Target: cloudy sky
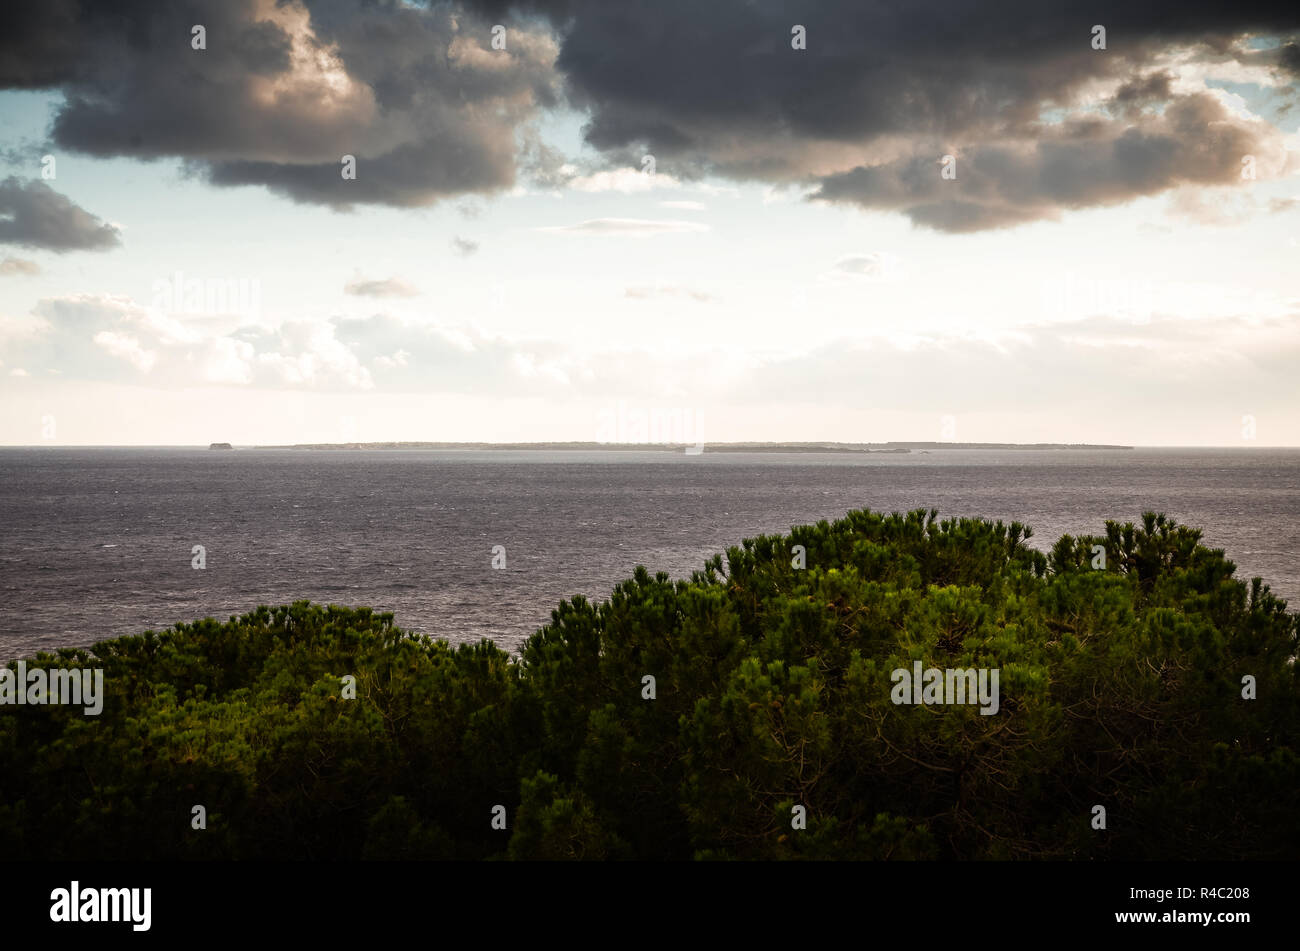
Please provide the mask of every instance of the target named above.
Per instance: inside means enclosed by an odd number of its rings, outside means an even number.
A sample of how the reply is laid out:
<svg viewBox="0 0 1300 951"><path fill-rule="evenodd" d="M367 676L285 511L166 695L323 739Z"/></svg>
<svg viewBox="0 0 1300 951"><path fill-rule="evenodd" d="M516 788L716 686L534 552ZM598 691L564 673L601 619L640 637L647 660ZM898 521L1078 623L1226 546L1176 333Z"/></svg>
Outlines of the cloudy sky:
<svg viewBox="0 0 1300 951"><path fill-rule="evenodd" d="M188 0L172 4L47 0L8 11L0 42L0 444L237 444L357 440L588 440L630 437L646 419L681 420L683 441L778 440L1092 441L1152 445L1300 445L1300 5L1178 2L1005 3L715 0L410 3L339 0Z"/></svg>

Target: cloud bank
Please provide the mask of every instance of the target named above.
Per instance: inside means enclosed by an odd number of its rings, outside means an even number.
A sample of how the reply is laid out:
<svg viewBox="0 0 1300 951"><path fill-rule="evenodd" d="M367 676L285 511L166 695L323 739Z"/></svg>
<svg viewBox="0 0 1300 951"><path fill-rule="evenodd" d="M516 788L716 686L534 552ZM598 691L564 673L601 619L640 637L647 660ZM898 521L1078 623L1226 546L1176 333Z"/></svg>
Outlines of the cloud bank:
<svg viewBox="0 0 1300 951"><path fill-rule="evenodd" d="M1223 82L1253 83L1271 92L1281 115L1295 103L1300 66L1300 9L1294 4L1093 0L1062 5L1023 0L991 4L929 0L883 6L848 0L817 0L794 7L741 0L614 5L596 0L357 4L336 0L196 0L183 6L50 0L10 12L0 44L0 89L57 89L64 97L51 131L56 145L97 156L178 157L216 186L261 185L294 200L344 209L369 203L414 208L461 195L501 193L526 174L549 186L598 191L647 188L641 159L653 153L662 185L710 176L806 189L813 200L902 214L919 226L953 234L1014 226L1176 189L1240 183L1243 156L1254 156L1259 179L1295 170L1275 125L1242 109ZM581 174L536 134L535 120L561 104L586 114L585 139L608 165ZM956 178L940 178L938 163L945 154L957 158ZM193 49L191 25L206 28L206 48ZM355 156L356 179L342 178L341 161ZM1106 27L1106 48L1094 48L1094 25ZM796 25L806 31L805 49L791 46Z"/></svg>

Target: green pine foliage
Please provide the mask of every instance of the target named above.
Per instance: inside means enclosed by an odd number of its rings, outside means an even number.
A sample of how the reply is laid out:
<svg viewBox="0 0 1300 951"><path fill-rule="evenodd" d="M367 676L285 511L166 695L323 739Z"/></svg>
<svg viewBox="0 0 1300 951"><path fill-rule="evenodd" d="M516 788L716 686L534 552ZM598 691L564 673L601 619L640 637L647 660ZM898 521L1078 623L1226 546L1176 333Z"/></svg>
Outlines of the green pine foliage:
<svg viewBox="0 0 1300 951"><path fill-rule="evenodd" d="M604 602L564 601L515 656L484 642L457 648L395 628L391 614L302 602L36 656L28 666L103 667L106 696L100 717L64 706L0 707L0 855L13 859L864 859L1262 859L1300 855L1300 824L1288 799L1300 785L1300 683L1296 682L1297 617L1258 580L1241 582L1222 552L1202 546L1198 532L1151 513L1138 525L1109 522L1098 537L1062 537L1046 555L1027 547L1028 528L917 511L899 515L856 511L839 520L745 541L683 581L639 569ZM999 669L1000 710L986 717L976 705L895 705L891 671L923 667ZM207 809L207 829L190 828L194 804ZM1093 806L1106 807L1107 829L1092 828ZM492 828L493 806L506 807L506 829ZM344 698L341 677L356 677L356 699ZM1255 677L1256 700L1242 698L1244 676ZM795 567L793 546L806 549L806 568ZM1105 568L1094 567L1096 545L1105 548Z"/></svg>

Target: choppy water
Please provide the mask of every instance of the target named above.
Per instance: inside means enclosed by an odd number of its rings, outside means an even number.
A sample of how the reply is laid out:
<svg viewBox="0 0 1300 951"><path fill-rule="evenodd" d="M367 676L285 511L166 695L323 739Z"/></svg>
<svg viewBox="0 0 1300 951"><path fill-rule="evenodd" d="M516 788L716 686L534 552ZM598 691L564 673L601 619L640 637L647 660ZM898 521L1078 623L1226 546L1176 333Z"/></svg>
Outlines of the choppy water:
<svg viewBox="0 0 1300 951"><path fill-rule="evenodd" d="M1100 532L1107 518L1136 521L1149 508L1204 529L1206 544L1225 549L1243 577L1261 575L1277 594L1300 606L1300 450L946 451L890 455L708 453L698 456L621 452L341 451L0 448L0 659L211 616L222 617L301 598L394 611L398 625L456 641L490 637L511 648L543 624L558 601L578 593L601 599L638 564L682 577L742 538L842 515L855 507L889 511L936 507L942 516L969 515L1028 523L1036 531L1031 543L1045 550L1062 533ZM494 545L506 546L507 570L491 569ZM206 569L191 568L193 545L206 548Z"/></svg>

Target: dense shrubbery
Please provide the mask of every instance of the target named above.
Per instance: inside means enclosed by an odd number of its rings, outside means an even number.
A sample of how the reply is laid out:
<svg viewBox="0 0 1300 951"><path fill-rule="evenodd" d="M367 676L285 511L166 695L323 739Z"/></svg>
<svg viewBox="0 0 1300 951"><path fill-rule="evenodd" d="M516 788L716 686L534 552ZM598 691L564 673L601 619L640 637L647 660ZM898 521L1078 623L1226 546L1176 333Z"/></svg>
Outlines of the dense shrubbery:
<svg viewBox="0 0 1300 951"><path fill-rule="evenodd" d="M1199 545L1199 533L1150 514L1140 526L1108 524L1105 537L1060 539L1048 557L1027 547L1022 526L858 511L840 520L746 541L683 582L639 570L604 603L564 602L515 659L486 642L458 648L400 632L391 615L307 604L259 610L224 624L211 620L38 657L28 664L104 668L107 696L101 717L65 707L0 707L0 854L10 857L545 859L558 858L1262 858L1300 855L1300 825L1289 799L1300 786L1297 619L1261 585L1238 582L1222 553ZM1001 709L984 717L976 706L894 705L890 672L916 661L939 668L1000 668ZM189 827L195 803L209 811L206 831ZM357 699L341 699L340 677L357 678ZM489 825L495 803L507 808L507 831ZM1090 827L1094 804L1107 807L1107 830ZM807 807L807 829L790 828L794 804ZM1242 676L1256 677L1258 700L1242 699ZM1107 568L1091 568L1093 544L1106 546ZM794 545L806 547L806 571L791 566ZM641 698L646 674L656 677L657 699Z"/></svg>

